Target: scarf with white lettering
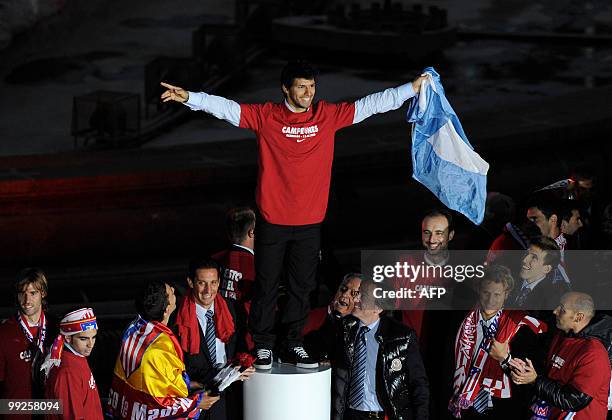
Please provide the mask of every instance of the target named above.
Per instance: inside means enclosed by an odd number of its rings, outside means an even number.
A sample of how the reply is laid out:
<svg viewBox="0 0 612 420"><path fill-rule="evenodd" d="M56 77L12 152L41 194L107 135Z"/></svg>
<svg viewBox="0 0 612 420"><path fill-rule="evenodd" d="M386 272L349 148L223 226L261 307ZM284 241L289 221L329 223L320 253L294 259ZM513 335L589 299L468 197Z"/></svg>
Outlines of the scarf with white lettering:
<svg viewBox="0 0 612 420"><path fill-rule="evenodd" d="M547 328L546 324L529 316L524 311L502 310L496 314L492 324L488 328L488 332L482 339L478 348L476 346L478 335L483 334L479 331L480 308L478 307L470 312L464 320L460 327L456 338L455 349L455 372L453 380L453 395L449 403L449 409L456 418L461 418L461 411L470 408L482 387L485 388L493 397L502 398L509 398L511 395L509 378L502 369L499 362L487 356L493 339L502 343L511 340L522 326L526 325L537 334L544 332Z"/></svg>
<svg viewBox="0 0 612 420"><path fill-rule="evenodd" d="M47 330L47 323L44 311L41 311L41 313L38 325L38 333L36 339L32 334L28 325L27 321L24 316L20 313L17 314L17 318L21 329L25 336L28 341L33 344L40 349L41 352L45 352L43 347L46 336Z"/></svg>

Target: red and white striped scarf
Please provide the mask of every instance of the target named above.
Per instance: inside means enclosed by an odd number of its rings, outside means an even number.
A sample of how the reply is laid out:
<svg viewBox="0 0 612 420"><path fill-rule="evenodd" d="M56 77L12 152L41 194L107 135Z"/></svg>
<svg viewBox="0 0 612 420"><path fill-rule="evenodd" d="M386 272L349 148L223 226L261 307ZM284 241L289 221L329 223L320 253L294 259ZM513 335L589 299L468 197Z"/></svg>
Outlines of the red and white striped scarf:
<svg viewBox="0 0 612 420"><path fill-rule="evenodd" d="M488 357L488 353L491 343L491 338L483 337L480 347L476 348L481 308L477 307L470 312L461 325L456 338L455 349L455 371L453 381L453 395L449 403L449 409L456 418L461 418L461 411L470 407L482 387L486 388L494 398L507 398L511 397L510 384L510 378L505 374L496 360ZM525 325L532 329L537 335L547 330L546 324L528 315L525 311L502 310L497 321L497 327L494 333L495 340L499 342L505 342L512 339L521 327Z"/></svg>
<svg viewBox="0 0 612 420"><path fill-rule="evenodd" d="M36 339L32 333L29 327L27 319L20 313L17 314L17 318L21 329L29 343L32 343L39 348L41 352L44 352L44 342L46 337L47 329L47 323L44 311L41 311L40 318L38 324L38 331Z"/></svg>

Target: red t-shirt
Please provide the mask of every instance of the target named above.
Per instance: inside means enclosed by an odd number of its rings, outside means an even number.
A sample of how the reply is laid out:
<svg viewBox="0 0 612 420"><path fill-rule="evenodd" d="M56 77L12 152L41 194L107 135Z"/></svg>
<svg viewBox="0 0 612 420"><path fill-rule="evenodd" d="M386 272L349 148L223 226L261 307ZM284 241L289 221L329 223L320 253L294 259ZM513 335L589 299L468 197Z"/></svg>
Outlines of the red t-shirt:
<svg viewBox="0 0 612 420"><path fill-rule="evenodd" d="M32 356L29 350L30 344L20 327L18 322L14 316L5 320L0 325L0 398L7 399L29 399L33 398L32 381ZM30 419L30 415L12 416L9 418ZM36 338L38 328L30 329Z"/></svg>
<svg viewBox="0 0 612 420"><path fill-rule="evenodd" d="M65 347L62 353L60 366L52 368L45 387L45 398L62 400L63 415L46 415L45 418L51 420L57 419L72 420L94 420L103 419L103 415L98 390L93 375L85 358L74 354Z"/></svg>
<svg viewBox="0 0 612 420"><path fill-rule="evenodd" d="M241 105L240 127L253 130L257 135L259 154L259 166L256 200L263 218L270 223L282 225L305 225L323 222L327 207L334 148L334 136L336 131L353 123L355 111L354 103L341 103L335 104L319 101L303 113L294 113L283 103L276 104L272 103Z"/></svg>
<svg viewBox="0 0 612 420"><path fill-rule="evenodd" d="M247 250L233 245L230 249L222 251L214 255L213 259L217 261L221 266L221 282L219 290L223 297L236 301L247 302L251 300L252 296L252 288L255 277L254 255Z"/></svg>
<svg viewBox="0 0 612 420"><path fill-rule="evenodd" d="M594 338L566 337L558 333L551 345L547 362L548 370L547 377L563 384L570 384L578 390L592 397L592 401L583 409L575 413L575 416L570 418L577 420L593 420L606 419L608 394L611 375L611 369L607 352L601 342ZM555 407L551 407L551 419L565 419L570 413Z"/></svg>

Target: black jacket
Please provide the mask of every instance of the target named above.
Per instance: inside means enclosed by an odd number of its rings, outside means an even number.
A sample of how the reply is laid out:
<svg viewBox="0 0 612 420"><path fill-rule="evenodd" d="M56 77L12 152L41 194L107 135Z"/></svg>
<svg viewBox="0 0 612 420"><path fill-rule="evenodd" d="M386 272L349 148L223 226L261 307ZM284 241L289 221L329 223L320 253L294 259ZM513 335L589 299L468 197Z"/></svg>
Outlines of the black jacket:
<svg viewBox="0 0 612 420"><path fill-rule="evenodd" d="M429 386L414 330L388 317L382 316L375 336L379 346L376 367L376 392L379 402L384 409L385 413L391 420L428 419L429 391ZM336 361L333 389L332 418L336 420L341 420L348 405L348 391L351 373L350 368L353 359L356 335L359 329L360 323L354 316L346 316L339 325L338 337L340 341L336 344L345 350L343 356Z"/></svg>
<svg viewBox="0 0 612 420"><path fill-rule="evenodd" d="M577 335L587 337L593 337L602 342L608 353L609 359L612 365L612 317L604 314L597 314L583 330Z"/></svg>

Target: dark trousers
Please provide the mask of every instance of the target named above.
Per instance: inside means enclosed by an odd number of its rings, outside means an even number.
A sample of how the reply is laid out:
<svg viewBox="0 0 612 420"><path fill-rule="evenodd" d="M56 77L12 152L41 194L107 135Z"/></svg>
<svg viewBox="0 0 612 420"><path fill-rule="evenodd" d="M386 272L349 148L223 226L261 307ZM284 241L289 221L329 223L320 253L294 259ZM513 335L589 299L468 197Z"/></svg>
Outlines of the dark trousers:
<svg viewBox="0 0 612 420"><path fill-rule="evenodd" d="M272 349L275 343L274 325L280 279L283 273L287 277L287 303L280 319L287 331L286 344L289 348L302 345L302 333L309 308L309 296L316 286L316 274L319 261L321 224L289 226L270 224L259 218L256 227L255 244L256 256L255 260L256 276L249 322L254 342L256 347Z"/></svg>

